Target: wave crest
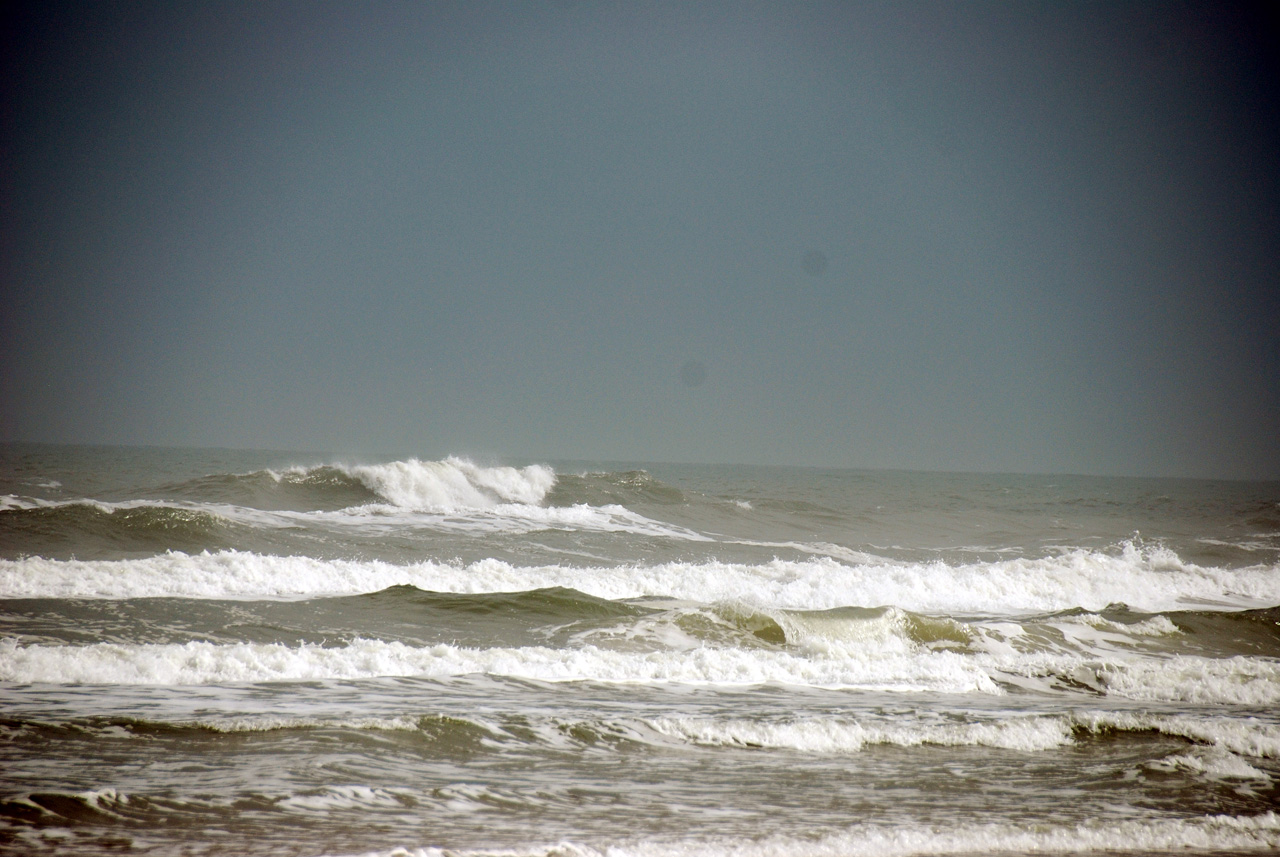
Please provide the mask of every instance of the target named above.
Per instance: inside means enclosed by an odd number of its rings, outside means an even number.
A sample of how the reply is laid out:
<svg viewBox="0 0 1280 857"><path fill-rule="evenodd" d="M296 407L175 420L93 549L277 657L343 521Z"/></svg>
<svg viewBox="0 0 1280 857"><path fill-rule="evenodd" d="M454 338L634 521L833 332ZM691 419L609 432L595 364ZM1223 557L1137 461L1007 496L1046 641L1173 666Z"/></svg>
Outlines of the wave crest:
<svg viewBox="0 0 1280 857"><path fill-rule="evenodd" d="M542 464L518 468L506 466L481 466L462 458L450 457L437 461L423 461L416 458L373 464L326 463L239 473L215 473L159 489L163 496L199 503L228 504L266 510L331 511L380 503L416 511L446 512L491 508L505 504L541 505L558 479L553 469Z"/></svg>
<svg viewBox="0 0 1280 857"><path fill-rule="evenodd" d="M540 505L556 482L556 473L545 465L531 465L521 468L506 466L482 467L464 459L449 457L441 461L421 461L415 458L382 464L337 467L342 471L357 479L370 490L393 505L411 509L438 512L491 508L505 504Z"/></svg>

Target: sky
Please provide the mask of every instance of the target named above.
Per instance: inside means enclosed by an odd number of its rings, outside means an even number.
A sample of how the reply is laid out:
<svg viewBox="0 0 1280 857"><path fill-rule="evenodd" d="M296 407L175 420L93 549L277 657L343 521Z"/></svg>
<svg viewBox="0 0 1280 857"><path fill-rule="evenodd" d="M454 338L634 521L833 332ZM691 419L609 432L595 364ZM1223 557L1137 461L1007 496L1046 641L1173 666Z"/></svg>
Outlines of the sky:
<svg viewBox="0 0 1280 857"><path fill-rule="evenodd" d="M429 2L9 3L0 54L0 440L378 452L514 461L574 459L1280 479L1280 117L1274 29L1259 8L1218 3Z"/></svg>

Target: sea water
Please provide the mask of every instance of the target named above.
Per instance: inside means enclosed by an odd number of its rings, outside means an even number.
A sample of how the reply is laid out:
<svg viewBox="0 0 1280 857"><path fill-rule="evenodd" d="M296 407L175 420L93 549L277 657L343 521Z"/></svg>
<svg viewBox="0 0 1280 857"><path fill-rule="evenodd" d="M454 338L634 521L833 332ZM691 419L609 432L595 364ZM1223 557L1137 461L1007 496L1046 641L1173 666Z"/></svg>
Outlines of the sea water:
<svg viewBox="0 0 1280 857"><path fill-rule="evenodd" d="M0 446L0 853L301 855L890 855L958 853L1254 853L1280 848L1280 483L575 462L483 462L234 451Z"/></svg>

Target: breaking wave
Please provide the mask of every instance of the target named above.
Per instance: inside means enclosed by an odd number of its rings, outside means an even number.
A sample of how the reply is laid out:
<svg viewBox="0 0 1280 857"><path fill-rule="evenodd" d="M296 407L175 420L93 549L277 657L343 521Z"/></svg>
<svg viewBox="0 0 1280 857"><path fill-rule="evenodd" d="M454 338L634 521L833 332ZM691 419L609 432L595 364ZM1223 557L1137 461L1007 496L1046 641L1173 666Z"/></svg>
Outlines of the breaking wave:
<svg viewBox="0 0 1280 857"><path fill-rule="evenodd" d="M541 465L531 465L523 468L505 467L481 467L463 459L451 457L441 461L422 462L416 459L380 464L337 468L355 478L379 496L394 505L415 510L446 512L462 509L483 509L505 504L539 505L557 480L552 468Z"/></svg>
<svg viewBox="0 0 1280 857"><path fill-rule="evenodd" d="M1100 696L1143 701L1168 701L1265 707L1280 704L1280 662L1264 658L1179 656L1156 660L1099 657L1095 654L1051 655L1036 652L995 657L913 646L896 639L888 644L841 647L836 651L696 645L638 651L589 645L573 648L539 646L471 648L448 644L413 646L398 642L356 638L342 645L219 644L197 641L179 644L20 645L12 637L0 642L0 680L9 683L191 685L409 677L438 678L479 675L537 681L753 686L766 684L908 692L1003 694L1006 686L1036 691L1085 690Z"/></svg>
<svg viewBox="0 0 1280 857"><path fill-rule="evenodd" d="M561 587L612 600L656 597L801 610L894 606L917 613L959 617L1050 613L1078 608L1098 612L1119 604L1147 614L1180 610L1236 610L1280 605L1280 576L1271 565L1234 569L1205 568L1185 563L1166 550L1152 553L1126 549L1121 555L1080 550L1053 557L966 564L892 562L843 563L829 557L750 563L709 561L603 566L518 566L496 558L465 564L433 561L409 563L267 555L231 550L190 554L175 552L128 560L56 560L33 556L0 561L0 597L128 598L150 596L178 596L190 598L303 597L317 595L370 593L401 584L438 592L510 592Z"/></svg>
<svg viewBox="0 0 1280 857"><path fill-rule="evenodd" d="M437 461L422 461L415 458L378 464L329 464L237 474L214 474L160 490L166 494L192 500L230 503L268 509L290 509L298 511L333 510L381 502L402 508L421 511L448 512L464 509L487 509L503 504L540 505L557 480L553 469L539 464L521 468L477 465L462 458L450 457Z"/></svg>

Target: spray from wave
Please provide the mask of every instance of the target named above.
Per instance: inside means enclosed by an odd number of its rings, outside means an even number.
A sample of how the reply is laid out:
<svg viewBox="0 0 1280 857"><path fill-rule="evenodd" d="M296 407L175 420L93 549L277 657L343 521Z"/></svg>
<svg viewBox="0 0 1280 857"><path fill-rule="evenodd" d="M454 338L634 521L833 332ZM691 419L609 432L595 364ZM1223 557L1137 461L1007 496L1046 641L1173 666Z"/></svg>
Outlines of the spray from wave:
<svg viewBox="0 0 1280 857"><path fill-rule="evenodd" d="M382 504L410 511L445 513L468 510L484 510L511 504L536 506L546 504L548 492L557 484L557 474L548 466L535 464L521 468L506 466L484 466L453 456L441 460L425 461L414 458L374 464L323 463L237 473L212 473L182 482L165 485L146 493L146 499L241 506L267 510L330 511ZM19 498L10 498L8 505L16 505ZM0 509L5 508L5 500L0 497Z"/></svg>
<svg viewBox="0 0 1280 857"><path fill-rule="evenodd" d="M382 464L349 466L337 465L336 469L355 479L390 504L412 510L438 512L492 508L507 504L540 505L556 482L556 473L545 465L531 465L521 468L505 466L484 467L454 456L439 461L421 461L415 458Z"/></svg>

